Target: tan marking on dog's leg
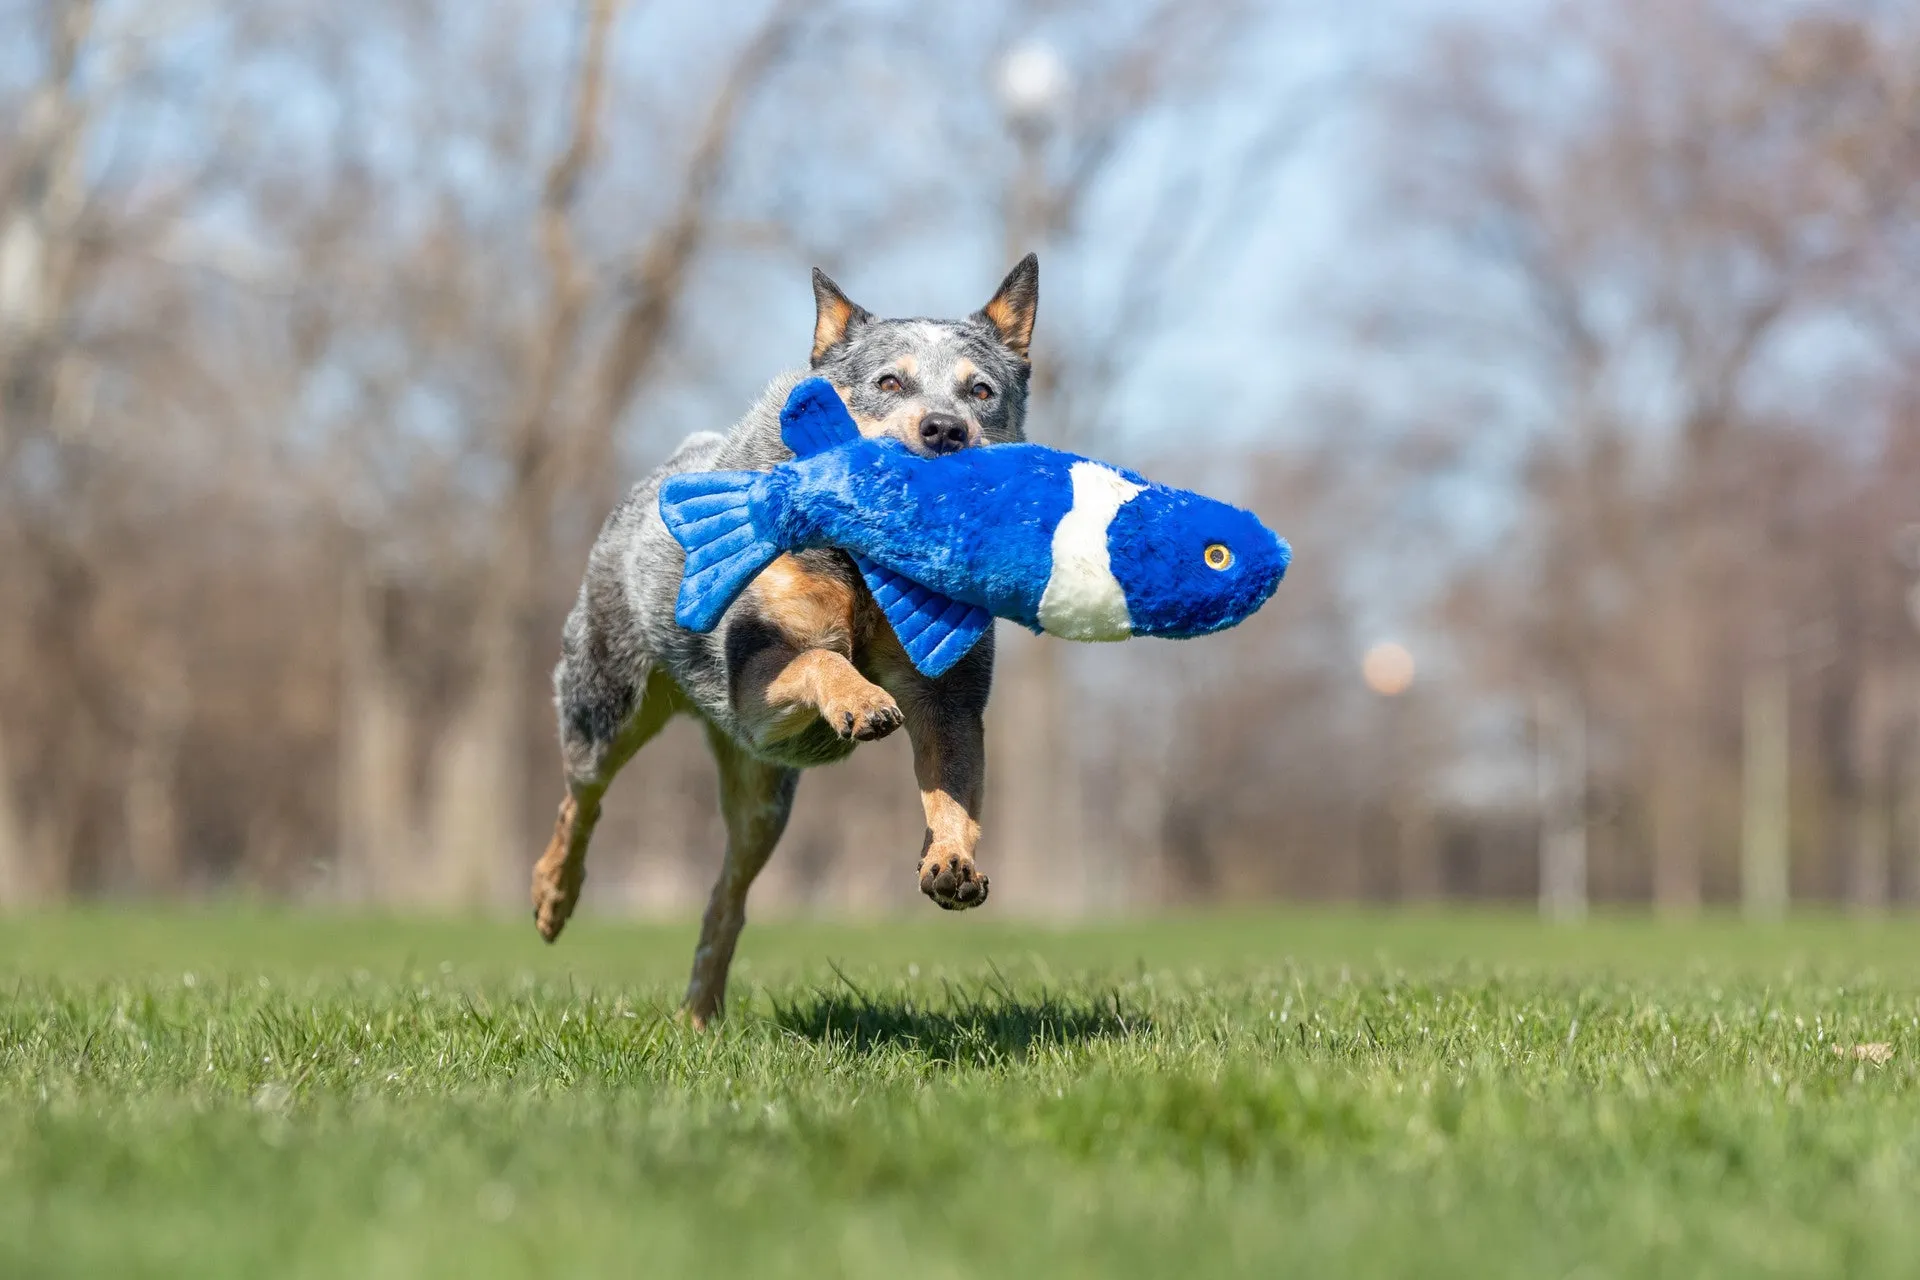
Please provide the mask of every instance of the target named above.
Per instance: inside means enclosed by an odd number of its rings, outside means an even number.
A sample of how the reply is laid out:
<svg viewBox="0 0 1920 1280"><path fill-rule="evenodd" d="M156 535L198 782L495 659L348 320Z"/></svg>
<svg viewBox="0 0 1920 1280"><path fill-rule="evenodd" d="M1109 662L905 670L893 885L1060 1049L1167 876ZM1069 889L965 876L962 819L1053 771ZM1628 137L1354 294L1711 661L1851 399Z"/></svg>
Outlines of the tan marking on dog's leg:
<svg viewBox="0 0 1920 1280"><path fill-rule="evenodd" d="M748 657L735 677L733 705L750 740L762 743L778 741L802 731L817 714L844 739L862 741L884 737L901 724L901 712L890 695L861 676L850 661L855 597L851 586L837 578L811 573L793 556L781 556L755 581L753 605L783 638Z"/></svg>
<svg viewBox="0 0 1920 1280"><path fill-rule="evenodd" d="M768 705L779 708L811 707L844 739L868 742L888 735L902 724L902 712L888 692L863 678L847 658L832 650L812 649L794 656L766 686L765 697Z"/></svg>
<svg viewBox="0 0 1920 1280"><path fill-rule="evenodd" d="M727 847L723 866L706 908L684 1003L685 1013L696 1027L706 1027L723 1009L728 973L745 916L746 897L753 881L769 859L786 824L798 779L798 771L760 761L710 725L707 733L719 769L722 812L727 832Z"/></svg>
<svg viewBox="0 0 1920 1280"><path fill-rule="evenodd" d="M869 606L860 619L865 659L881 683L897 698L913 748L914 765L926 822L918 871L921 891L946 910L961 910L981 905L988 898L989 880L975 865L985 782L984 683L974 695L926 678L914 668L894 632L876 608Z"/></svg>
<svg viewBox="0 0 1920 1280"><path fill-rule="evenodd" d="M827 648L851 654L856 594L851 584L834 575L814 572L793 554L780 554L762 571L748 588L755 608L795 650Z"/></svg>
<svg viewBox="0 0 1920 1280"><path fill-rule="evenodd" d="M531 894L537 930L551 944L559 935L577 902L584 879L585 852L599 814L599 804L596 796L584 808L572 793L561 801L554 829L548 845L533 868Z"/></svg>
<svg viewBox="0 0 1920 1280"><path fill-rule="evenodd" d="M909 699L906 703L906 723L913 747L915 771L921 794L926 825L918 872L921 891L944 909L959 910L980 906L988 899L989 879L976 868L974 854L982 831L978 820L984 791L985 757L983 721L975 714L946 712L930 699Z"/></svg>
<svg viewBox="0 0 1920 1280"><path fill-rule="evenodd" d="M596 759L572 764L585 772L568 778L568 796L562 800L549 844L533 868L530 893L537 930L549 944L558 937L577 904L584 881L586 854L601 811L601 799L615 775L647 741L657 734L679 705L677 693L665 673L654 673L649 680L637 708L621 732Z"/></svg>

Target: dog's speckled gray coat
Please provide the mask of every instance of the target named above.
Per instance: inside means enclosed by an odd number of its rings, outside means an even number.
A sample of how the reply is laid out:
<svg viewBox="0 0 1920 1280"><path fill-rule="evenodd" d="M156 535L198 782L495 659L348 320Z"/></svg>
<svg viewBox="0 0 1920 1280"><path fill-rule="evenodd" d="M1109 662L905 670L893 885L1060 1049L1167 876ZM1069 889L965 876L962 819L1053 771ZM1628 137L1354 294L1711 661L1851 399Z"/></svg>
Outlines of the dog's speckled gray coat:
<svg viewBox="0 0 1920 1280"><path fill-rule="evenodd" d="M776 378L726 436L706 431L689 436L662 466L636 485L608 519L592 550L581 591L563 632L563 657L554 675L562 741L570 772L587 765L598 747L614 738L631 715L652 669L664 670L696 713L749 750L776 763L800 768L844 758L854 747L821 722L782 742L753 742L736 719L731 675L761 628L750 598L743 595L713 632L702 635L683 630L672 620L685 554L659 519L658 490L664 476L696 470L770 469L793 456L780 439L779 412L791 388L809 372L795 369ZM981 314L963 320L875 319L857 308L845 337L811 368L841 388L864 432L896 435L918 448L910 430L926 413L951 413L968 422L971 442L1023 440L1029 366ZM982 702L991 675L991 636L941 681L956 691L977 684ZM848 557L833 551L810 551L799 556L810 570L840 577L865 593ZM874 386L878 372L896 367L904 356L912 358L915 382L896 393ZM985 404L963 393L955 373L965 373L993 389Z"/></svg>

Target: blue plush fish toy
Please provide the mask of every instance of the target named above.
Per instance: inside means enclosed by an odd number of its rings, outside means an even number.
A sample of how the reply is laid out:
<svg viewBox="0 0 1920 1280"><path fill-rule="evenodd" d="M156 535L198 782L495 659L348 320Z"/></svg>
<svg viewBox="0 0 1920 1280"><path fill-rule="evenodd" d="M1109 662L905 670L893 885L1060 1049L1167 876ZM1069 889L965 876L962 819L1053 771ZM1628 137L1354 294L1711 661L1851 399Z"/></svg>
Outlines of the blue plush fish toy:
<svg viewBox="0 0 1920 1280"><path fill-rule="evenodd" d="M863 438L837 393L821 378L796 385L782 411L782 439L796 458L770 470L676 474L661 485L659 511L687 555L675 620L690 631L709 632L749 582L781 552L832 546L848 551L918 671L937 678L968 652L997 615L1066 639L1110 641L1136 636L1193 637L1233 626L1255 612L1275 591L1291 560L1290 546L1245 510L1076 455L1033 444L998 444L925 458L895 440Z"/></svg>

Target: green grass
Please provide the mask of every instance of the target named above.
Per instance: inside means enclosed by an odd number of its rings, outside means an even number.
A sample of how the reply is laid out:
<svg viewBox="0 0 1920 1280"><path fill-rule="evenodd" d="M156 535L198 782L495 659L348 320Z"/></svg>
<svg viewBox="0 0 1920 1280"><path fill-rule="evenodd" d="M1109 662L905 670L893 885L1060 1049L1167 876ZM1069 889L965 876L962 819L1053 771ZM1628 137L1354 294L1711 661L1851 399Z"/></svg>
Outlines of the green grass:
<svg viewBox="0 0 1920 1280"><path fill-rule="evenodd" d="M752 926L726 1026L701 1035L672 1022L691 930L579 921L558 948L541 947L529 926L365 920L234 911L165 914L128 910L0 922L0 1276L836 1275L861 1276L1517 1275L1911 1275L1920 1245L1920 925L1817 920L1758 930L1719 920L1682 928L1624 919L1553 931L1512 915L1251 914L1054 931L939 915L887 927ZM1833 1051L1870 1041L1895 1047L1881 1067Z"/></svg>

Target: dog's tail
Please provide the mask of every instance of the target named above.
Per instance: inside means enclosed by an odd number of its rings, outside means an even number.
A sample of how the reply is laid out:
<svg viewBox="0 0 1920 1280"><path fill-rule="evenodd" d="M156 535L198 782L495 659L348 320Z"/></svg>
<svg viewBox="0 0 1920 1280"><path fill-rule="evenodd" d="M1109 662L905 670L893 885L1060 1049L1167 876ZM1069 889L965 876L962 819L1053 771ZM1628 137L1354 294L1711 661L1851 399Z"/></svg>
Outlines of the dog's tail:
<svg viewBox="0 0 1920 1280"><path fill-rule="evenodd" d="M737 596L763 568L785 549L755 525L752 501L756 484L767 479L766 473L749 471L690 472L667 478L661 486L659 509L665 525L686 552L686 563L675 611L676 623L690 631L710 632Z"/></svg>

